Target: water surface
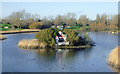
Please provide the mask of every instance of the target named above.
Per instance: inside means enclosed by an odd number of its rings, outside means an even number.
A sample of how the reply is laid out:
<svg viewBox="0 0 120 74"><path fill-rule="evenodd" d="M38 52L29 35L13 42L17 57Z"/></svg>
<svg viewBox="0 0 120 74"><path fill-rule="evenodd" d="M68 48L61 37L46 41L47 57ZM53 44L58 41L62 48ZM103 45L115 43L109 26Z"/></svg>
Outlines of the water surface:
<svg viewBox="0 0 120 74"><path fill-rule="evenodd" d="M118 70L114 69L108 65L107 61L106 61L111 50L115 48L118 44L118 36L114 34L103 33L97 32L99 33L90 32L89 35L92 40L96 43L96 46L93 47L88 49L75 49L67 50L69 49L64 50L58 49L59 50L48 49L30 50L18 48L18 42L23 39L33 39L35 34L22 34L4 35L9 39L3 40L2 45L2 71L5 72L111 72L116 71Z"/></svg>

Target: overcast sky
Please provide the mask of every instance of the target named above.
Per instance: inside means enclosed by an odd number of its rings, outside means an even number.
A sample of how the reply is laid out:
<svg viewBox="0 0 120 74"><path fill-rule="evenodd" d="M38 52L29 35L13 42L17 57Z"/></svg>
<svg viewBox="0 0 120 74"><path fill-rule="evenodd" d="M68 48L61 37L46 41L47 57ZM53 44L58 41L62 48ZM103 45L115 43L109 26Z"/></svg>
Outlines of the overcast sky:
<svg viewBox="0 0 120 74"><path fill-rule="evenodd" d="M2 2L2 16L5 17L9 15L13 12L19 11L25 9L27 13L28 12L34 14L36 13L40 15L41 17L50 16L55 16L59 14L63 15L69 12L73 12L77 14L77 17L79 17L79 16L84 14L88 16L89 18L94 19L95 19L97 14L101 14L105 13L109 15L119 14L118 13L118 2Z"/></svg>

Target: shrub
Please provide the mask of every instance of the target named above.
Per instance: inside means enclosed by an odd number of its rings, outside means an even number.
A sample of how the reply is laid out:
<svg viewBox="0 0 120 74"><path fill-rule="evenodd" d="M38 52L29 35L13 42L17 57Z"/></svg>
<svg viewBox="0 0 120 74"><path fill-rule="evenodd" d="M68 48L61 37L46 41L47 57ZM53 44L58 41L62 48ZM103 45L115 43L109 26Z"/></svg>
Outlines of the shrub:
<svg viewBox="0 0 120 74"><path fill-rule="evenodd" d="M71 42L70 43L70 45L77 45L79 41L79 38L78 33L71 29L64 29L63 31L66 35L67 33L67 41Z"/></svg>
<svg viewBox="0 0 120 74"><path fill-rule="evenodd" d="M39 42L44 42L50 47L54 45L55 44L55 40L54 39L57 34L59 30L59 29L54 28L56 29L52 28L48 28L50 29L45 29L40 31L40 32L35 35L35 38L39 40Z"/></svg>
<svg viewBox="0 0 120 74"><path fill-rule="evenodd" d="M38 23L33 23L29 25L29 28L32 29L41 29L41 28L43 24L40 22L36 22Z"/></svg>
<svg viewBox="0 0 120 74"><path fill-rule="evenodd" d="M59 29L55 28L48 28L50 29L45 29L40 31L40 32L35 35L35 38L39 40L39 42L45 42L48 46L53 47L51 46L55 45L55 37L58 33L60 30ZM73 46L71 45L76 46L81 45L85 45L89 42L86 41L88 40L82 37L80 37L79 38L78 33L71 29L63 29L65 30L61 30L61 31L67 35L67 39L65 40L69 41L70 45Z"/></svg>
<svg viewBox="0 0 120 74"><path fill-rule="evenodd" d="M80 36L78 36L78 33L71 29L64 29L63 31L66 35L67 33L67 41L71 42L70 43L70 45L76 46L83 45L91 44L91 40L90 40L89 36L84 35Z"/></svg>

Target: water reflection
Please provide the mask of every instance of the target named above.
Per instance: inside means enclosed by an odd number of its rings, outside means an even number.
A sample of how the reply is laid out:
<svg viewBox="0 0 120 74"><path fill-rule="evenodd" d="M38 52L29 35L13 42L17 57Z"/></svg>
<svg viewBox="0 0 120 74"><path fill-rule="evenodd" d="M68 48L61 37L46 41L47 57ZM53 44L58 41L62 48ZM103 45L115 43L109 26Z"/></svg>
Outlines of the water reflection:
<svg viewBox="0 0 120 74"><path fill-rule="evenodd" d="M68 60L73 61L74 59L74 58L78 52L75 51L75 49L58 49L56 53L56 58L58 59L59 63L63 61L64 60ZM70 60L71 59L73 60Z"/></svg>
<svg viewBox="0 0 120 74"><path fill-rule="evenodd" d="M46 58L50 59L54 58L55 53L56 55L56 50L52 49L36 49L35 51L38 55L43 57Z"/></svg>
<svg viewBox="0 0 120 74"><path fill-rule="evenodd" d="M82 54L85 59L89 58L90 53L91 55L91 50L93 49L89 48L90 49L87 48L85 49L36 49L34 50L38 55L39 56L43 57L50 60L51 58L51 60L56 58L56 60L59 60L57 61L62 62L62 60L74 60L74 59L77 55ZM82 52L81 53L81 51L82 51Z"/></svg>

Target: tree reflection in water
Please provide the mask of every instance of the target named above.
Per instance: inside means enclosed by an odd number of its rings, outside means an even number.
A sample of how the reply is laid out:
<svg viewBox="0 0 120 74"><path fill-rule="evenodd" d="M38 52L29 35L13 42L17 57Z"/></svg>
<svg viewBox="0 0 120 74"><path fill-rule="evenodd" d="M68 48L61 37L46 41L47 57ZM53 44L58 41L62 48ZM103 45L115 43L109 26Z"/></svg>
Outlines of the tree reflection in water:
<svg viewBox="0 0 120 74"><path fill-rule="evenodd" d="M65 59L68 60L74 60L74 58L79 52L80 51L85 50L83 49L37 49L39 50L35 50L35 51L38 55L43 57L46 58L51 59L49 58L53 59L56 58L60 63L60 61L63 62L61 61Z"/></svg>
<svg viewBox="0 0 120 74"><path fill-rule="evenodd" d="M54 58L55 53L56 55L56 50L52 49L39 49L35 51L38 55L43 57L46 58L50 59Z"/></svg>

